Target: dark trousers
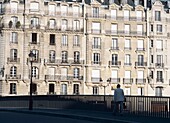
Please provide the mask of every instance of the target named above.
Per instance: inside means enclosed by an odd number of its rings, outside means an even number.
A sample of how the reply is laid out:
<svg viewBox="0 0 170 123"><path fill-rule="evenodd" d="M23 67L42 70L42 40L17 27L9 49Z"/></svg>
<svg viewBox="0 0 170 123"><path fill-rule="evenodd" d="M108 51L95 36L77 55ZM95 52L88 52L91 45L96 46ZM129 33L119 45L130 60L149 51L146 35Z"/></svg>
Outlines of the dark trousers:
<svg viewBox="0 0 170 123"><path fill-rule="evenodd" d="M123 111L123 101L117 101L119 102L114 102L114 106L113 113L116 113L114 114L118 113L122 113Z"/></svg>

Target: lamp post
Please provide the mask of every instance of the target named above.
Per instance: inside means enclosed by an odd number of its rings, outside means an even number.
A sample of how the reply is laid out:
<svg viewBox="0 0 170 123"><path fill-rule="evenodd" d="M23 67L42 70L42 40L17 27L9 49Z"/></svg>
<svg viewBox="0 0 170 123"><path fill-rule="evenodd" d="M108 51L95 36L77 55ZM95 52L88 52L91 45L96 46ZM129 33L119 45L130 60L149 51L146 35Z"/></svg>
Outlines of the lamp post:
<svg viewBox="0 0 170 123"><path fill-rule="evenodd" d="M103 82L102 78L101 80L100 78L100 82L102 82L101 86L104 88L104 103L106 101L105 97L106 93L106 87L110 84L108 83L109 81L108 79L107 82Z"/></svg>
<svg viewBox="0 0 170 123"><path fill-rule="evenodd" d="M29 110L32 110L33 108L33 104L32 91L32 84L33 86L32 79L32 66L35 56L35 54L31 51L30 50L29 57L31 67L30 72L30 91L29 104Z"/></svg>

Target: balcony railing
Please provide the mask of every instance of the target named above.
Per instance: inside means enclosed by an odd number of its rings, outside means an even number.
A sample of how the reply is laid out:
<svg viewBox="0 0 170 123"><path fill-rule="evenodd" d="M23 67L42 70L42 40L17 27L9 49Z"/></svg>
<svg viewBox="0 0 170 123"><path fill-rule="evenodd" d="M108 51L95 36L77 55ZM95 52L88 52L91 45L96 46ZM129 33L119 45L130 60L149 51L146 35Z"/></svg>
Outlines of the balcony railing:
<svg viewBox="0 0 170 123"><path fill-rule="evenodd" d="M119 50L119 47L112 47L109 49L114 51L116 50Z"/></svg>
<svg viewBox="0 0 170 123"><path fill-rule="evenodd" d="M57 75L45 75L45 80L52 81L65 81L63 80L69 81L70 80L74 81L79 80L83 80L83 76L75 76L77 77L73 76L69 76Z"/></svg>
<svg viewBox="0 0 170 123"><path fill-rule="evenodd" d="M99 77L91 77L91 82L101 82L102 79Z"/></svg>
<svg viewBox="0 0 170 123"><path fill-rule="evenodd" d="M7 73L6 78L8 80L17 80L21 79L21 75L9 75L11 74L8 75Z"/></svg>
<svg viewBox="0 0 170 123"><path fill-rule="evenodd" d="M123 78L123 84L132 84L133 82L133 78Z"/></svg>
<svg viewBox="0 0 170 123"><path fill-rule="evenodd" d="M53 64L60 65L65 64L72 65L70 64L74 65L73 64L79 65L77 64L82 64L80 65L84 64L84 60L64 60L52 59L48 59L43 61L47 64Z"/></svg>
<svg viewBox="0 0 170 123"><path fill-rule="evenodd" d="M100 65L101 63L101 61L91 61L91 65L92 64Z"/></svg>
<svg viewBox="0 0 170 123"><path fill-rule="evenodd" d="M142 78L136 78L136 84L145 84L146 83L146 79Z"/></svg>
<svg viewBox="0 0 170 123"><path fill-rule="evenodd" d="M143 67L147 66L147 62L135 62L135 66L138 67Z"/></svg>
<svg viewBox="0 0 170 123"><path fill-rule="evenodd" d="M92 49L101 49L101 45L92 45Z"/></svg>
<svg viewBox="0 0 170 123"><path fill-rule="evenodd" d="M9 57L8 59L7 57L7 62L12 62L19 63L20 62L20 58L13 58Z"/></svg>
<svg viewBox="0 0 170 123"><path fill-rule="evenodd" d="M116 84L120 83L120 78L110 78L110 82L114 84Z"/></svg>
<svg viewBox="0 0 170 123"><path fill-rule="evenodd" d="M121 61L109 61L109 66L120 66L121 65Z"/></svg>
<svg viewBox="0 0 170 123"><path fill-rule="evenodd" d="M119 30L115 31L109 30L105 30L107 36L108 35L120 35L133 36L146 36L146 32L130 31L123 31Z"/></svg>
<svg viewBox="0 0 170 123"><path fill-rule="evenodd" d="M164 67L164 63L155 63L155 66L158 68L163 68Z"/></svg>
<svg viewBox="0 0 170 123"><path fill-rule="evenodd" d="M156 82L160 82L163 83L164 81L164 79L162 78L156 78Z"/></svg>

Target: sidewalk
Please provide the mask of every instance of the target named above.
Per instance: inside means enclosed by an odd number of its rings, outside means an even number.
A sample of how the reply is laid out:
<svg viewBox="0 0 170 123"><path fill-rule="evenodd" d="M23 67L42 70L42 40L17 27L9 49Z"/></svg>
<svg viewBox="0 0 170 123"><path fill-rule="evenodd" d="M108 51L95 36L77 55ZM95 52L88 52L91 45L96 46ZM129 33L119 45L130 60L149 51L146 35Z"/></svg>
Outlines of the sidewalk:
<svg viewBox="0 0 170 123"><path fill-rule="evenodd" d="M27 109L20 109L10 108L6 109L2 108L4 109L0 109L0 111L5 111L12 112L23 113L39 115L43 115L55 117L60 117L76 119L91 121L95 122L106 123L152 123L150 122L158 123L162 122L165 123L169 123L170 121L170 119L161 118L153 117L135 116L136 115L125 114L122 116L113 116L111 112L102 112L94 111L80 110L62 109L34 109L31 111Z"/></svg>

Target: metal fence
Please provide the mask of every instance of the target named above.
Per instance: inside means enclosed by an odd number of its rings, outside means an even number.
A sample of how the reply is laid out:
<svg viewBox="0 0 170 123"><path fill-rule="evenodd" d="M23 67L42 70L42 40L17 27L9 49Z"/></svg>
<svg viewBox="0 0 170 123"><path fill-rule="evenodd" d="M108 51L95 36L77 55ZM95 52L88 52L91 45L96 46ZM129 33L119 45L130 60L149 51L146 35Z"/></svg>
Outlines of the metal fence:
<svg viewBox="0 0 170 123"><path fill-rule="evenodd" d="M110 112L113 110L114 104L113 96L111 95L40 95L38 96L33 96L33 109L38 108L63 109L74 109L85 110L104 111ZM146 116L153 116L157 117L170 118L170 112L169 114L170 108L170 97L163 97L143 96L126 96L126 99L124 108L124 112L128 114L132 114ZM0 108L28 108L29 106L29 96L10 96L6 97L0 97Z"/></svg>

